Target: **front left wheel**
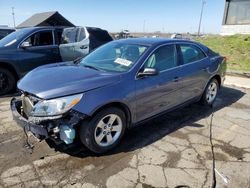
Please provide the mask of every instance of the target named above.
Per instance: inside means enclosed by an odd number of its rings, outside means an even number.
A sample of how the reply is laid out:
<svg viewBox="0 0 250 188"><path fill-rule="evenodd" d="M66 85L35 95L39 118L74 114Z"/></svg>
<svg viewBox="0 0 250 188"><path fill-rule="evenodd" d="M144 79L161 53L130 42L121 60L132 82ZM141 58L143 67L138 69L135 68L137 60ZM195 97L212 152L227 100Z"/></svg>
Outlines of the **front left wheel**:
<svg viewBox="0 0 250 188"><path fill-rule="evenodd" d="M113 107L109 108L107 108L102 110L95 115L91 120L83 122L80 129L80 138L83 144L92 151L96 153L104 153L110 150L115 147L119 143L121 139L124 134L126 127L126 118L125 114L121 109Z"/></svg>

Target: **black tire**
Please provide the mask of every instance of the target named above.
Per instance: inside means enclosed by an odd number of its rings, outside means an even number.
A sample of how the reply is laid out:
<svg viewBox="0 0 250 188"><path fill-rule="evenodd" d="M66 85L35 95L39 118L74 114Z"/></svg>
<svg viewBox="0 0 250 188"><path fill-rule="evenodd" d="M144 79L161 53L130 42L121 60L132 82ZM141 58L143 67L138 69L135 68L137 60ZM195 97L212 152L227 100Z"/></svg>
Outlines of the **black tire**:
<svg viewBox="0 0 250 188"><path fill-rule="evenodd" d="M211 106L214 102L216 100L217 94L218 96L219 86L218 81L214 78L210 80L206 87L204 91L200 102L202 102L200 103L207 106ZM207 97L207 93L209 92L209 87L212 85L210 84L215 84L216 86L216 93L213 99L214 100L209 101Z"/></svg>
<svg viewBox="0 0 250 188"><path fill-rule="evenodd" d="M16 88L16 80L14 75L9 70L2 68L0 68L0 95L4 95L14 91Z"/></svg>
<svg viewBox="0 0 250 188"><path fill-rule="evenodd" d="M89 149L95 153L102 154L100 153L104 153L112 149L116 146L118 145L124 134L126 127L126 118L125 114L121 109L114 107L109 107L98 112L94 117L89 120L86 120L82 122L80 129L80 138L83 144ZM118 115L122 123L122 125L120 133L115 142L108 146L101 146L98 144L97 143L95 139L96 135L96 129L98 124L101 120L107 116L111 115L113 114Z"/></svg>

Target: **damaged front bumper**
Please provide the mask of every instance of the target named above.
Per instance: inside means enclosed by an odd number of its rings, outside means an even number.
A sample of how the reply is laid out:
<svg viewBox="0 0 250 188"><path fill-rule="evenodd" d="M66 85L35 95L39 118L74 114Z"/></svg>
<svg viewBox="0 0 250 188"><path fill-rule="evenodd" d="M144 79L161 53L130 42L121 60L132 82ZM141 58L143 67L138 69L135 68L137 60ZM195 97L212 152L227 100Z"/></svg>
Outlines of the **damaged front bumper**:
<svg viewBox="0 0 250 188"><path fill-rule="evenodd" d="M76 127L81 121L82 120L86 118L87 116L78 112L72 110L63 115L47 117L28 117L27 119L23 113L22 105L22 101L21 99L13 98L11 101L11 109L13 117L17 124L22 127L25 131L29 131L36 137L41 140L45 139L50 138L57 141L63 141L67 144L73 143L72 142L75 136L72 137L72 130L75 132ZM67 138L70 134L71 138ZM68 131L70 130L71 132Z"/></svg>

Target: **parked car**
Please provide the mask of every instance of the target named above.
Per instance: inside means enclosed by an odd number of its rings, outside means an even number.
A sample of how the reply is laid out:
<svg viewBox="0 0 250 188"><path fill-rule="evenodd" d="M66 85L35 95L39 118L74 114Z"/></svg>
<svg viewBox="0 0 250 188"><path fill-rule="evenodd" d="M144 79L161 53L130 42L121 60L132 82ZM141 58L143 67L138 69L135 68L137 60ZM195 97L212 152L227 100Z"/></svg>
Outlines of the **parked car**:
<svg viewBox="0 0 250 188"><path fill-rule="evenodd" d="M187 40L191 40L189 33L185 34L187 35L181 35L183 34L175 33L177 34L172 34L170 38L173 39L178 39Z"/></svg>
<svg viewBox="0 0 250 188"><path fill-rule="evenodd" d="M172 34L171 37L173 39L183 39L183 38L182 34L178 33L174 33L176 34Z"/></svg>
<svg viewBox="0 0 250 188"><path fill-rule="evenodd" d="M101 45L112 40L112 38L108 35L107 31L98 28L80 27L69 28L59 27L52 27L33 27L20 29L12 33L1 40L0 41L0 95L8 93L12 91L16 88L16 82L27 73L31 70L39 66L46 64L64 61L72 61L78 58L86 55L91 51Z"/></svg>
<svg viewBox="0 0 250 188"><path fill-rule="evenodd" d="M15 31L15 29L10 27L0 27L0 40L11 33Z"/></svg>
<svg viewBox="0 0 250 188"><path fill-rule="evenodd" d="M14 118L20 126L31 132L40 139L53 139L70 144L74 142L77 135L81 138L82 143L93 152L102 153L111 149L119 143L126 130L148 119L193 102L200 101L206 105L210 105L214 102L220 87L224 82L226 66L225 58L214 52L205 46L195 42L180 40L152 38L118 40L105 44L74 64L70 62L47 65L37 68L29 73L18 83L18 87L22 94L21 99L13 98L11 102L11 107Z"/></svg>
<svg viewBox="0 0 250 188"><path fill-rule="evenodd" d="M91 27L72 27L68 28L65 28L62 35L62 41L60 45L60 49L61 55L63 61L70 61L76 59L80 57L84 57L85 56L90 52L102 45L113 40L112 38L107 31L99 28Z"/></svg>

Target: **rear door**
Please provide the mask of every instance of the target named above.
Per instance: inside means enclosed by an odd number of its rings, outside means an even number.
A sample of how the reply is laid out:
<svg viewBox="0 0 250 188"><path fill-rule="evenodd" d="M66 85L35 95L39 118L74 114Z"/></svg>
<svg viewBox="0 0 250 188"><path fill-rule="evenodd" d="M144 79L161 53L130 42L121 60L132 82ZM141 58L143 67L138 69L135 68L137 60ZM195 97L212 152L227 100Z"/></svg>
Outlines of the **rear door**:
<svg viewBox="0 0 250 188"><path fill-rule="evenodd" d="M176 48L174 44L166 45L159 48L154 51L149 57L145 63L142 69L147 68L154 68L158 70L159 74L155 76L150 76L141 78L137 78L136 83L136 101L137 103L136 108L136 112L137 122L147 118L157 114L161 112L171 108L181 103L180 98L181 93L180 92L181 87L180 86L178 78L179 76L179 71L177 57Z"/></svg>
<svg viewBox="0 0 250 188"><path fill-rule="evenodd" d="M61 43L59 47L61 56L63 61L72 61L80 57L82 57L86 56L89 52L89 42L88 33L87 33L85 28L83 27L73 27L69 28L65 28L63 31L62 36Z"/></svg>
<svg viewBox="0 0 250 188"><path fill-rule="evenodd" d="M188 43L179 43L177 46L181 60L182 65L180 67L180 73L182 88L182 99L185 101L201 95L210 75L208 72L208 68L210 64L209 58L207 56L203 51L201 48L194 44Z"/></svg>
<svg viewBox="0 0 250 188"><path fill-rule="evenodd" d="M55 44L54 34L53 30L42 30L34 33L25 39L22 43L25 42L29 44L29 46L25 47L21 47L21 43L18 50L18 53L19 61L21 72L22 72L26 73L31 70L37 67L42 65L51 63L60 62L61 60L59 52L59 49L57 44Z"/></svg>

